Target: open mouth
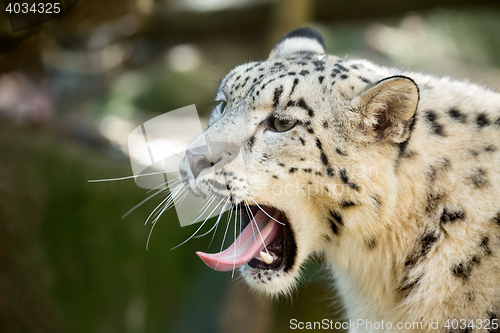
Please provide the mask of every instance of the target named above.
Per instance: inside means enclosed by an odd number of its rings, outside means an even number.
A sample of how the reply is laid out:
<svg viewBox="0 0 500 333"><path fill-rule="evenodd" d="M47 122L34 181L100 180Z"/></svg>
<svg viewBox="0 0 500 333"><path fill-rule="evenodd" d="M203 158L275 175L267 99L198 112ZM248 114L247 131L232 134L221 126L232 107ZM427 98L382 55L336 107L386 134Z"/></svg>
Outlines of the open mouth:
<svg viewBox="0 0 500 333"><path fill-rule="evenodd" d="M296 244L294 238L293 233L285 214L279 210L266 206L250 206L239 204L238 209L243 215L243 224L244 228L236 240L225 250L219 253L209 254L202 252L197 252L197 255L211 268L218 271L230 271L246 264L255 269L270 270L282 270L286 271L293 266L296 254Z"/></svg>

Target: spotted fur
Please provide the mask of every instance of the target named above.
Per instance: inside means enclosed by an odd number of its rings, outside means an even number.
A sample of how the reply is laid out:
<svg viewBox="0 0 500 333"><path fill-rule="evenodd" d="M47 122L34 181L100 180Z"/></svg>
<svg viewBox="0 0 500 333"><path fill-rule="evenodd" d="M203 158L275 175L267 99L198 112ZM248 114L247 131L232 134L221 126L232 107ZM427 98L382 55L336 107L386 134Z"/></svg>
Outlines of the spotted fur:
<svg viewBox="0 0 500 333"><path fill-rule="evenodd" d="M261 271L246 265L241 268L242 276L254 289L271 294L288 293L296 284L302 266L311 255L324 256L344 305L347 318L377 322L424 322L423 332L434 332L424 326L429 320L443 322L449 319L497 319L500 312L500 153L500 94L471 83L378 66L367 61L346 59L325 54L322 37L311 29L299 29L284 37L273 49L268 60L241 65L232 70L222 81L217 96L226 105L224 110L214 111L205 134L191 144L195 147L204 141L229 142L241 146L240 155L222 168L238 177L228 191L221 175L209 174L210 181L200 181L193 177L187 161L183 160L181 178L196 192L230 195L235 204L251 197L260 204L275 207L286 214L295 239L294 258L282 271ZM293 128L279 133L272 125L274 119L287 119L297 123ZM225 160L223 151L210 160ZM488 330L470 329L474 333Z"/></svg>

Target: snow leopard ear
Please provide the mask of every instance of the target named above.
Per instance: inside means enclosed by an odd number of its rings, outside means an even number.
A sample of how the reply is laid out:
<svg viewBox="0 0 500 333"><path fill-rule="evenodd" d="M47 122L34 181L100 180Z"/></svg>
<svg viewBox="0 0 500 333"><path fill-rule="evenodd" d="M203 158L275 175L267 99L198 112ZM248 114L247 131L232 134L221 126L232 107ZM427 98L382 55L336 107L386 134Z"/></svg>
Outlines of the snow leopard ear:
<svg viewBox="0 0 500 333"><path fill-rule="evenodd" d="M360 130L364 141L373 142L385 141L385 140L397 143L403 143L408 139L414 122L415 113L418 105L419 97L419 90L417 85L411 78L403 76L393 76L384 79L369 87L363 92L352 100L350 115L355 124L356 130Z"/></svg>
<svg viewBox="0 0 500 333"><path fill-rule="evenodd" d="M283 58L299 53L306 53L325 54L325 45L322 36L316 31L310 28L303 27L290 32L280 39L270 52L269 59Z"/></svg>

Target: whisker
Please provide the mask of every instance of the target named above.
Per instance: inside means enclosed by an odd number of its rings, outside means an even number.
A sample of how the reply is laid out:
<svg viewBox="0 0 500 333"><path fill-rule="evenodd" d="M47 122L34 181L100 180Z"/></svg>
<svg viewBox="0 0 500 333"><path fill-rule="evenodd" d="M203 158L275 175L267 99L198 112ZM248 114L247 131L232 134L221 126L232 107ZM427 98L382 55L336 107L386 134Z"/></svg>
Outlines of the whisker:
<svg viewBox="0 0 500 333"><path fill-rule="evenodd" d="M221 248L219 252L222 252L227 234L231 221L233 209L234 209L234 205L232 205L230 210L228 219L226 228L221 245ZM216 268L219 262L219 258L216 265Z"/></svg>
<svg viewBox="0 0 500 333"><path fill-rule="evenodd" d="M213 214L213 213L219 206L222 202L223 201L219 201L219 202L206 219L203 222L197 230L188 238L184 241L178 245L170 249L170 250L174 250L174 249L179 247L187 242L194 237L205 224L208 220L208 217Z"/></svg>
<svg viewBox="0 0 500 333"><path fill-rule="evenodd" d="M270 254L269 253L268 251L265 243L259 228L255 219L254 217L252 220L255 224L255 226L258 232L261 239L263 245L266 252L266 253Z"/></svg>
<svg viewBox="0 0 500 333"><path fill-rule="evenodd" d="M209 208L210 206L216 198L215 199L215 195L213 195L212 198L211 202L209 202L206 206L205 210L194 220L191 224L195 223L200 217L204 215ZM205 235L206 234L202 235L195 236L195 238L199 238ZM210 215L208 215L206 219L210 218Z"/></svg>
<svg viewBox="0 0 500 333"><path fill-rule="evenodd" d="M221 211L221 213L218 218L215 224L216 227L215 228L214 233L208 247L210 247L213 241L216 234L219 223L220 220L222 216L226 206L230 199L230 197L229 196L225 203Z"/></svg>
<svg viewBox="0 0 500 333"><path fill-rule="evenodd" d="M112 181L116 181L130 179L138 177L161 174L172 172L178 172L178 168L174 170L162 171L153 173L143 174L130 176L114 178L104 179L100 179L88 180L89 183L100 182Z"/></svg>
<svg viewBox="0 0 500 333"><path fill-rule="evenodd" d="M245 198L245 207L247 211L247 213L250 219L250 221L254 219L253 213L249 207L248 203ZM256 240L255 229L253 223L249 223L252 228L253 232L252 233L254 237L254 240Z"/></svg>
<svg viewBox="0 0 500 333"><path fill-rule="evenodd" d="M162 209L157 216L153 222L152 220L152 227L148 236L148 238L146 246L147 250L149 247L149 243L152 232L156 224L161 216L165 211L169 209L168 205L165 205ZM189 194L186 191L181 199L180 198L179 205L182 204L182 203L187 196Z"/></svg>
<svg viewBox="0 0 500 333"><path fill-rule="evenodd" d="M148 217L145 222L145 226L146 225L153 215L161 206L163 204L166 202L168 207L172 202L173 202L182 190L185 190L184 183L177 185L170 193L151 213Z"/></svg>
<svg viewBox="0 0 500 333"><path fill-rule="evenodd" d="M205 236L213 231L216 225L215 223L214 226L213 226L206 232L204 234L195 236L194 238L200 238ZM223 201L219 201L219 202L216 207L207 217L203 223L205 223L210 217L215 210L222 202ZM219 215L223 213L223 209L222 209L220 214Z"/></svg>
<svg viewBox="0 0 500 333"><path fill-rule="evenodd" d="M149 196L145 199L136 205L124 214L121 218L123 219L131 213L136 209L149 200L160 193L164 191L162 190L158 190L158 191Z"/></svg>
<svg viewBox="0 0 500 333"><path fill-rule="evenodd" d="M147 194L156 189L162 186L166 185L164 190L168 187L171 187L178 184L181 181L179 177L177 177L169 181L165 182L164 182L149 190L146 194Z"/></svg>
<svg viewBox="0 0 500 333"><path fill-rule="evenodd" d="M237 227L237 223L238 209L235 209L234 229L234 244L235 248L233 252L233 265L232 274L232 278L234 278L235 266L235 258L237 250L236 233Z"/></svg>
<svg viewBox="0 0 500 333"><path fill-rule="evenodd" d="M242 232L242 221L243 223L242 218L243 212L241 210L241 205L240 208L240 228L239 226L240 236ZM240 246L241 244L241 237L239 240Z"/></svg>
<svg viewBox="0 0 500 333"><path fill-rule="evenodd" d="M198 213L203 210L207 210L206 209L215 199L215 194L212 194L212 196L206 200L206 202L202 208L198 210ZM199 216L195 221L200 217L202 216ZM203 214L204 213L200 214L203 215Z"/></svg>
<svg viewBox="0 0 500 333"><path fill-rule="evenodd" d="M253 198L246 190L245 188L242 188L252 200L257 206L260 210L264 212L265 214L273 220L282 225L286 225L285 224L275 219L266 212L265 211L261 206L257 204L257 203Z"/></svg>

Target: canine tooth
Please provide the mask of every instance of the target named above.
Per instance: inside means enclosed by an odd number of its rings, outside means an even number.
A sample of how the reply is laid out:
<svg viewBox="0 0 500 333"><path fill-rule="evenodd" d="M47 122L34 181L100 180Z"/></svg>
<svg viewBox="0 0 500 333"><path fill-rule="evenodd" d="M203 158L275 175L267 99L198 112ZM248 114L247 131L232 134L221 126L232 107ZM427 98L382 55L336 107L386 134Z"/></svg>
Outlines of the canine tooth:
<svg viewBox="0 0 500 333"><path fill-rule="evenodd" d="M262 259L266 264L270 264L274 261L272 256L269 254L265 252L261 251L260 254L260 255Z"/></svg>

